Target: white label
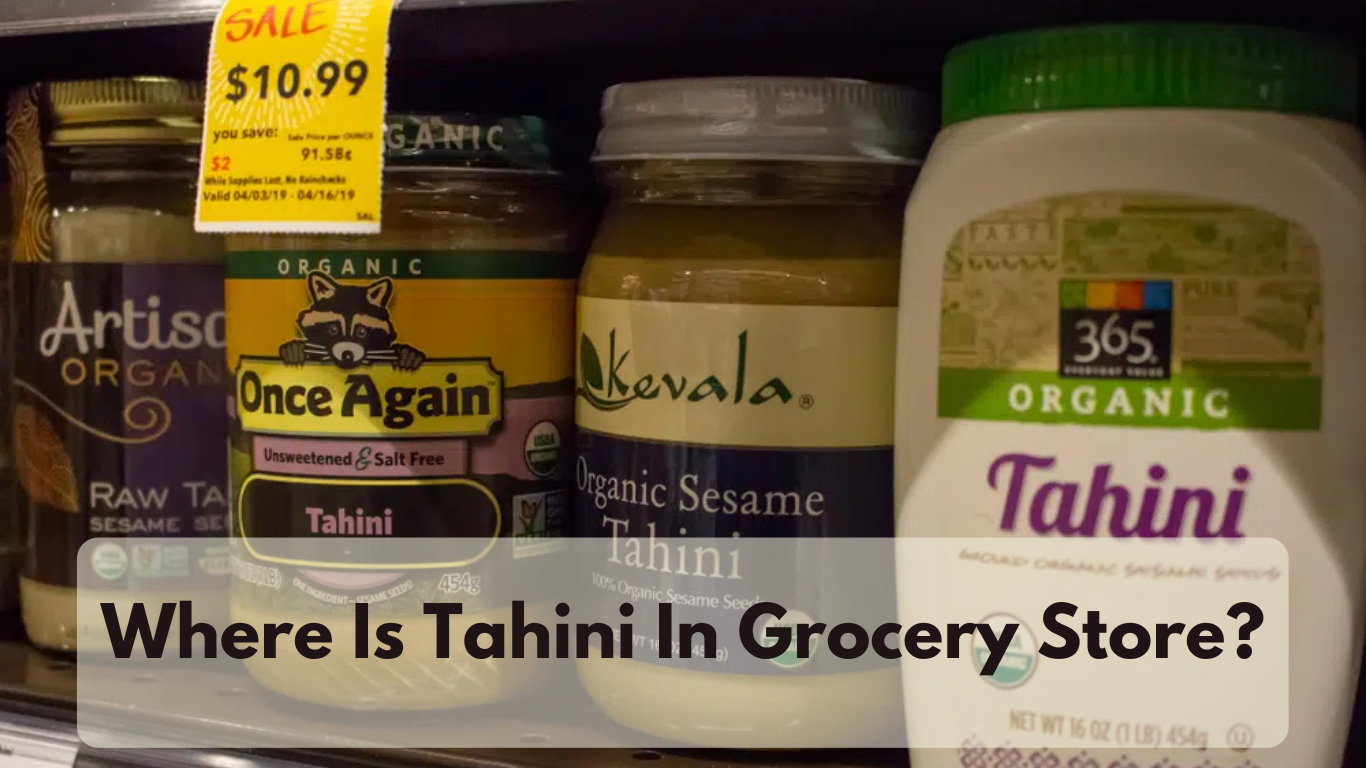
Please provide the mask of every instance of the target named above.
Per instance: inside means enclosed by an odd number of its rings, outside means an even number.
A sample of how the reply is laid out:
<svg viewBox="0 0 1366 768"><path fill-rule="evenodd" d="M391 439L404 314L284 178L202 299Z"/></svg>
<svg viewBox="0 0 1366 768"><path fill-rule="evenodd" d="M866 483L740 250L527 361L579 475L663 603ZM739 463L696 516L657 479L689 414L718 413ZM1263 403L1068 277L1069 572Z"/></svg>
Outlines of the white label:
<svg viewBox="0 0 1366 768"><path fill-rule="evenodd" d="M1103 749L1241 749L1273 747L1286 739L1289 719L1289 562L1285 547L1273 538L1213 542L1188 538L1159 541L1014 537L897 539L898 584L934 586L899 590L901 625L975 622L993 627L994 639L977 632L961 639L960 664L905 657L903 676L907 690L934 690L944 695L909 698L907 713L909 740L914 748L960 747L965 733L982 743L1032 747ZM1017 627L1008 643L1003 634L1012 623Z"/></svg>

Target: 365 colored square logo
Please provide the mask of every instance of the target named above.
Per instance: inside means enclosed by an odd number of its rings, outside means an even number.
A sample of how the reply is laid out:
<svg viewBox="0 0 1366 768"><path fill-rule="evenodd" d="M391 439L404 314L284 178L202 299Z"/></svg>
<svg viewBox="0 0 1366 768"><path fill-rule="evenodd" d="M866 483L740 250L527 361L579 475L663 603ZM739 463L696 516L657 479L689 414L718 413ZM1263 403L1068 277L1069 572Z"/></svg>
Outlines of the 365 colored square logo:
<svg viewBox="0 0 1366 768"><path fill-rule="evenodd" d="M1065 378L1164 380L1171 376L1173 290L1171 281L1070 280L1061 282L1059 293L1060 328L1058 374Z"/></svg>

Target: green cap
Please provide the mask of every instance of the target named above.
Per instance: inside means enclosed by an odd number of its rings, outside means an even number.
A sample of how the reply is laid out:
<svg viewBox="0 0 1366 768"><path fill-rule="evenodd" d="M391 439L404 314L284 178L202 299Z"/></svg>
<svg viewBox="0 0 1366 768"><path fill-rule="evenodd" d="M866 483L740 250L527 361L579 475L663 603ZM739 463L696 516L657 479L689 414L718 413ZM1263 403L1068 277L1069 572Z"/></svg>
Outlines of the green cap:
<svg viewBox="0 0 1366 768"><path fill-rule="evenodd" d="M1039 30L1007 34L968 42L950 51L943 73L943 122L947 125L985 116L1061 110L1123 108L1199 108L1279 112L1356 122L1358 104L1357 61L1351 48L1307 33L1262 27L1182 24L1123 24Z"/></svg>

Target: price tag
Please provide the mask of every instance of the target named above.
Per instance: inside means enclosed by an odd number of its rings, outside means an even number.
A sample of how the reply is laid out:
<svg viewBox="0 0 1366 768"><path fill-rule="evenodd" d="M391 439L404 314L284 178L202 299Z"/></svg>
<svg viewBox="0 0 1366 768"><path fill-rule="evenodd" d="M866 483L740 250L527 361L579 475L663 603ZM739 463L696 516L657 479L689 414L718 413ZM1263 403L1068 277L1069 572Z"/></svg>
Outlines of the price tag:
<svg viewBox="0 0 1366 768"><path fill-rule="evenodd" d="M203 140L195 228L201 232L268 232L373 233L380 232L380 199L389 25L395 0L228 0L217 18L210 47Z"/></svg>

